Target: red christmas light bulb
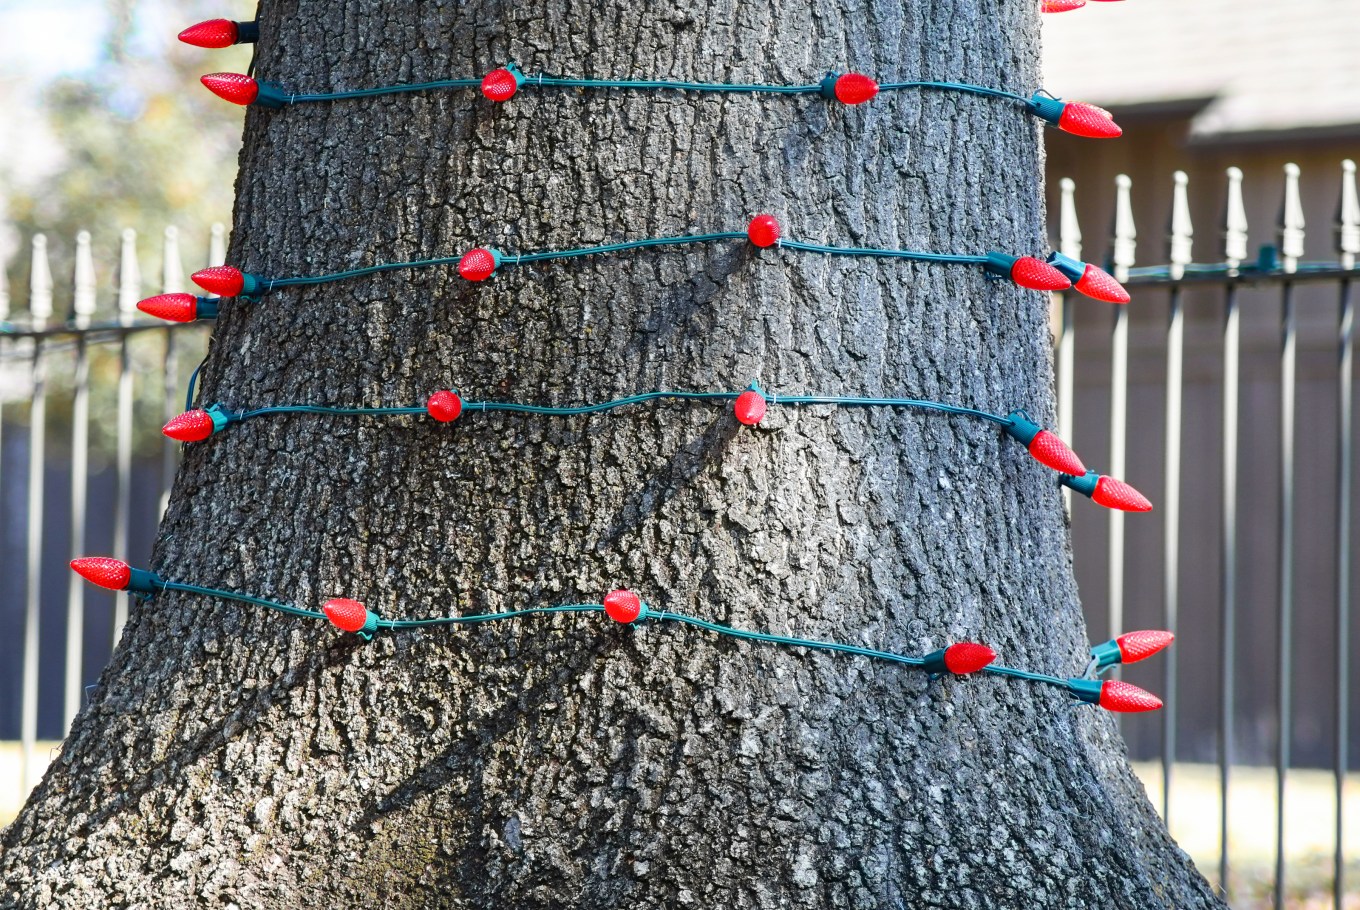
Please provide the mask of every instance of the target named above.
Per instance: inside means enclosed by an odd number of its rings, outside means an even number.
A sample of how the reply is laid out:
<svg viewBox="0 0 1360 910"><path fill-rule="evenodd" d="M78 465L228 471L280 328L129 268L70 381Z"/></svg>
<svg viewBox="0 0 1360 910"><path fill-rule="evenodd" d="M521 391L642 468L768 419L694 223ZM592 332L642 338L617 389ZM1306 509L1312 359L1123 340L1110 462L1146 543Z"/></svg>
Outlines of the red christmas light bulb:
<svg viewBox="0 0 1360 910"><path fill-rule="evenodd" d="M1066 474L1081 475L1085 474L1087 469L1076 454L1060 437L1048 430L1040 430L1029 443L1028 450L1037 461L1053 469Z"/></svg>
<svg viewBox="0 0 1360 910"><path fill-rule="evenodd" d="M1096 300L1117 304L1126 304L1132 299L1125 288L1108 273L1092 264L1087 264L1084 273L1074 286L1077 291Z"/></svg>
<svg viewBox="0 0 1360 910"><path fill-rule="evenodd" d="M183 413L173 418L163 426L163 435L181 442L197 442L209 438L215 431L215 425L211 415L204 409L195 409Z"/></svg>
<svg viewBox="0 0 1360 910"><path fill-rule="evenodd" d="M976 672L991 664L997 658L994 649L982 644L971 642L960 642L949 646L944 652L944 662L947 669L952 673L960 675Z"/></svg>
<svg viewBox="0 0 1360 910"><path fill-rule="evenodd" d="M253 78L244 74L228 73L215 73L205 75L200 78L201 83L216 95L224 100L243 106L253 103L259 95L259 83Z"/></svg>
<svg viewBox="0 0 1360 910"><path fill-rule="evenodd" d="M326 602L323 607L323 612L329 621L342 631L354 633L363 630L368 620L368 611L364 604L354 600L343 598L334 598Z"/></svg>
<svg viewBox="0 0 1360 910"><path fill-rule="evenodd" d="M466 280L477 282L483 281L494 273L497 265L495 257L491 251L483 248L475 248L464 255L460 260L458 266L458 272Z"/></svg>
<svg viewBox="0 0 1360 910"><path fill-rule="evenodd" d="M441 390L431 395L427 403L427 411L431 417L440 422L447 423L456 420L461 414L463 407L463 402L457 394L448 390Z"/></svg>
<svg viewBox="0 0 1360 910"><path fill-rule="evenodd" d="M1071 287L1071 282L1061 271L1049 264L1034 257L1019 257L1011 268L1011 278L1018 286L1041 291L1051 291L1064 290Z"/></svg>
<svg viewBox="0 0 1360 910"><path fill-rule="evenodd" d="M226 19L211 19L192 25L179 33L178 40L187 44L202 48L219 49L236 45L239 34L237 23Z"/></svg>
<svg viewBox="0 0 1360 910"><path fill-rule="evenodd" d="M869 77L856 73L848 73L837 78L834 84L834 93L837 100L848 105L857 105L868 101L875 97L879 90L878 83Z"/></svg>
<svg viewBox="0 0 1360 910"><path fill-rule="evenodd" d="M1085 5L1086 0L1044 0L1041 4L1041 13L1057 13L1069 11L1081 8Z"/></svg>
<svg viewBox="0 0 1360 910"><path fill-rule="evenodd" d="M1114 121L1110 112L1094 105L1077 102L1066 102L1058 124L1059 129L1074 135L1089 138L1116 138L1122 135L1122 130Z"/></svg>
<svg viewBox="0 0 1360 910"><path fill-rule="evenodd" d="M197 317L197 298L193 295L185 293L168 293L147 298L137 302L137 308L148 315L171 322L185 323L194 321Z"/></svg>
<svg viewBox="0 0 1360 910"><path fill-rule="evenodd" d="M1107 710L1124 713L1133 713L1159 710L1164 704L1159 698L1143 689L1121 680L1105 680L1101 687L1099 705Z"/></svg>
<svg viewBox="0 0 1360 910"><path fill-rule="evenodd" d="M1099 505L1116 510L1135 512L1149 512L1153 507L1149 500L1129 484L1103 474L1097 481L1095 488L1090 498Z"/></svg>
<svg viewBox="0 0 1360 910"><path fill-rule="evenodd" d="M737 420L744 425L751 426L758 424L765 415L767 408L766 400L757 390L749 389L740 394L734 402L734 412Z"/></svg>
<svg viewBox="0 0 1360 910"><path fill-rule="evenodd" d="M767 214L756 215L749 223L747 232L749 240L757 247L766 248L775 244L781 239L781 228L774 216Z"/></svg>
<svg viewBox="0 0 1360 910"><path fill-rule="evenodd" d="M241 271L233 267L224 265L212 267L197 271L191 275L191 280L210 293L226 297L233 297L239 294L244 289L245 277Z"/></svg>
<svg viewBox="0 0 1360 910"><path fill-rule="evenodd" d="M487 74L481 82L481 90L484 96L495 102L504 102L510 100L516 93L519 86L518 80L512 72L505 68L498 68Z"/></svg>
<svg viewBox="0 0 1360 910"><path fill-rule="evenodd" d="M131 576L131 569L129 565L119 560L107 557L80 557L69 562L71 569L88 581L100 586L114 590L123 590L128 587Z"/></svg>
<svg viewBox="0 0 1360 910"><path fill-rule="evenodd" d="M1131 663L1143 660L1163 650L1173 642L1174 636L1171 632L1160 630L1139 630L1120 635L1116 640L1123 663Z"/></svg>
<svg viewBox="0 0 1360 910"><path fill-rule="evenodd" d="M606 614L614 621L624 624L629 624L638 619L642 611L642 604L639 597L634 593L626 589L616 589L607 594L603 601Z"/></svg>

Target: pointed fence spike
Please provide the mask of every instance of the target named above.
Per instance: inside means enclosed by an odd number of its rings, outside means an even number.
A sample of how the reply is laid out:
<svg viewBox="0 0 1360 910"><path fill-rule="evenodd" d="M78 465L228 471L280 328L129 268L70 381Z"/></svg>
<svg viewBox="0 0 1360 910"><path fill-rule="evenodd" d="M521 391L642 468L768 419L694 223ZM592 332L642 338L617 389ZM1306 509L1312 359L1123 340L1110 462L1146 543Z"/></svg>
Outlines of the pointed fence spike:
<svg viewBox="0 0 1360 910"><path fill-rule="evenodd" d="M1342 268L1355 269L1357 255L1360 254L1360 195L1357 194L1356 163L1349 158L1342 161L1342 185L1336 221L1336 242Z"/></svg>
<svg viewBox="0 0 1360 910"><path fill-rule="evenodd" d="M0 322L7 321L10 313L10 295L7 275L8 263L6 253L0 252Z"/></svg>
<svg viewBox="0 0 1360 910"><path fill-rule="evenodd" d="M129 227L122 231L118 289L118 305L120 322L129 323L136 311L136 305L141 295L141 279L136 247L137 232Z"/></svg>
<svg viewBox="0 0 1360 910"><path fill-rule="evenodd" d="M1060 182L1061 199L1060 208L1059 252L1080 261L1082 252L1082 235L1077 216L1075 201L1075 181L1070 178L1063 178Z"/></svg>
<svg viewBox="0 0 1360 910"><path fill-rule="evenodd" d="M215 222L211 225L207 267L225 264L226 255L225 226L219 222ZM219 297L215 294L208 294L209 297Z"/></svg>
<svg viewBox="0 0 1360 910"><path fill-rule="evenodd" d="M161 287L162 293L179 293L185 290L184 272L179 249L178 229L172 225L165 228L163 237Z"/></svg>
<svg viewBox="0 0 1360 910"><path fill-rule="evenodd" d="M1277 233L1281 260L1281 267L1287 274L1297 271L1298 262L1304 255L1305 228L1304 215L1300 195L1299 183L1300 169L1297 164L1288 163L1283 167L1285 178L1285 190L1281 208Z"/></svg>
<svg viewBox="0 0 1360 910"><path fill-rule="evenodd" d="M1226 171L1228 185L1223 234L1223 253L1225 261L1231 270L1236 270L1248 257L1248 228L1242 191L1243 173L1238 167L1229 167Z"/></svg>
<svg viewBox="0 0 1360 910"><path fill-rule="evenodd" d="M210 228L210 238L207 267L225 264L226 254L226 228L221 222L214 222Z"/></svg>
<svg viewBox="0 0 1360 910"><path fill-rule="evenodd" d="M91 316L95 313L97 304L97 288L94 263L91 246L91 234L83 230L77 234L73 284L72 313L74 323L81 328L88 326Z"/></svg>
<svg viewBox="0 0 1360 910"><path fill-rule="evenodd" d="M29 301L29 312L35 329L43 329L52 314L52 298L53 284L48 255L46 235L39 233L32 237L32 256L30 272Z"/></svg>
<svg viewBox="0 0 1360 910"><path fill-rule="evenodd" d="M1173 201L1168 234L1169 247L1168 258L1172 279L1181 279L1184 275L1185 267L1193 261L1192 247L1193 229L1188 198L1188 174L1179 170L1173 173Z"/></svg>
<svg viewBox="0 0 1360 910"><path fill-rule="evenodd" d="M1130 268L1135 264L1136 244L1136 230L1133 217L1131 201L1131 178L1124 174L1120 174L1115 177L1116 189L1116 198L1113 233L1113 249L1111 259L1114 278L1122 283L1128 281Z"/></svg>

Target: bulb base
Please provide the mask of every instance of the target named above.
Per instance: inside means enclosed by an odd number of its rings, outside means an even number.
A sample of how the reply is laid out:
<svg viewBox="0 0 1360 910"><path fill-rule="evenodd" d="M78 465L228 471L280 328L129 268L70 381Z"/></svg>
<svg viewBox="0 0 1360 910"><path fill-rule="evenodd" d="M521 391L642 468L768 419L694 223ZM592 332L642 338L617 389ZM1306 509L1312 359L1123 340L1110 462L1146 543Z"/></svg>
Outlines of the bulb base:
<svg viewBox="0 0 1360 910"><path fill-rule="evenodd" d="M128 582L124 590L131 592L147 594L154 594L164 589L165 583L156 573L147 570L135 568L130 568Z"/></svg>
<svg viewBox="0 0 1360 910"><path fill-rule="evenodd" d="M1095 661L1095 668L1097 672L1106 668L1123 662L1123 656L1117 640L1112 639L1093 646L1090 650L1092 660Z"/></svg>
<svg viewBox="0 0 1360 910"><path fill-rule="evenodd" d="M1067 103L1037 92L1027 101L1027 107L1030 112L1052 126L1058 127Z"/></svg>

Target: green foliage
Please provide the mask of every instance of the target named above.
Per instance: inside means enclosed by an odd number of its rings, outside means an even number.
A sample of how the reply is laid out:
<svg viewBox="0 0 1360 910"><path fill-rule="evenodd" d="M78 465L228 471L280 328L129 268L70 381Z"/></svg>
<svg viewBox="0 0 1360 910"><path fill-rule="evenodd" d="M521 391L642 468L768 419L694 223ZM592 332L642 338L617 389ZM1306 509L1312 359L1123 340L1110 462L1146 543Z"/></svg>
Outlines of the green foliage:
<svg viewBox="0 0 1360 910"><path fill-rule="evenodd" d="M38 230L48 235L59 315L70 298L75 233L83 229L92 232L102 313L110 306L120 232L128 226L138 231L145 288L159 290L159 241L165 225L178 225L186 267L199 268L207 251L208 227L213 221L229 222L241 128L241 110L215 98L197 84L203 72L246 69L251 55L249 45L212 52L173 42L176 29L211 16L253 17L253 5L235 0L197 1L180 4L169 16L145 0L109 0L110 28L100 58L90 70L59 77L40 89L41 114L59 152L55 169L34 183L22 183L0 163L0 193L5 197L8 219L23 243L9 273L14 305L22 306L26 298L28 239ZM154 27L157 40L149 42L133 40Z"/></svg>

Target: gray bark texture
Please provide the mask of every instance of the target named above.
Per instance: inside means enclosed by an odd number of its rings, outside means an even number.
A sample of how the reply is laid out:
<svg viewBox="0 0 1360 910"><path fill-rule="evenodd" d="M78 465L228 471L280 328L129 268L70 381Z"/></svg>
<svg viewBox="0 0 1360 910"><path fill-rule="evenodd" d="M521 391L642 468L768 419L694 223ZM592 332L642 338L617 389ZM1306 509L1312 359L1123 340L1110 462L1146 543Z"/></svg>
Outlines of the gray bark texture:
<svg viewBox="0 0 1360 910"><path fill-rule="evenodd" d="M1220 903L1165 831L1128 766L1113 717L1054 690L998 678L937 679L886 662L733 641L668 622L620 626L593 614L380 635L367 645L324 624L187 595L142 603L58 759L2 841L6 907L763 908L1199 908ZM727 407L666 403L576 419L466 413L460 420L284 416L248 421L188 450L151 565L167 578L252 592L315 609L330 596L354 597L392 619L593 601L624 585L655 606L741 627L920 653L966 638L993 644L1004 663L1071 676L1084 668L1086 647L1056 477L988 424L909 411L773 408L759 428L740 428ZM1011 103L945 94L893 94L855 108L802 97L526 90L502 106L462 90L248 112L230 261L264 276L306 275L493 246L512 252L734 228L769 210L800 240L951 251L1044 252L1040 126ZM755 377L774 394L912 395L1053 418L1047 299L968 268L827 257L728 243L520 266L473 285L448 268L398 272L224 305L201 396L237 409L274 403L413 404L448 386L469 397L571 405L659 388L739 389ZM531 72L598 77L808 83L834 68L894 79L951 78L1027 91L1037 87L1038 19L1032 0L877 0L440 2L264 1L257 75L303 92L477 75L512 59Z"/></svg>

